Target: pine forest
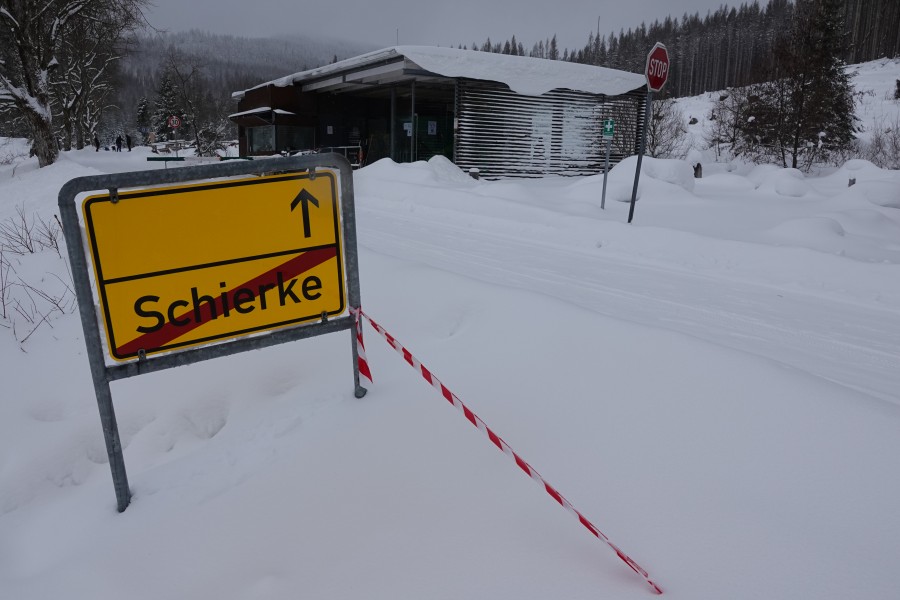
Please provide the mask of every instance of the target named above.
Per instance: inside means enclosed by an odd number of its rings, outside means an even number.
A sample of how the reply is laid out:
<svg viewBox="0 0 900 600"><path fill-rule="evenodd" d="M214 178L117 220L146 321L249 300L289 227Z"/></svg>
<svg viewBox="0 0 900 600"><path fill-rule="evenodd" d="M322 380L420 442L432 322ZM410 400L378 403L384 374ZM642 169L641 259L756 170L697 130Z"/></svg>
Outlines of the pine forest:
<svg viewBox="0 0 900 600"><path fill-rule="evenodd" d="M795 4L788 0L772 0L763 6L759 2L743 3L737 8L723 6L701 18L700 13L673 18L606 35L591 33L584 48L559 50L554 36L533 45L530 51L514 37L504 43L473 44L473 48L478 50L564 60L635 72L643 72L647 51L658 41L666 44L673 62L666 92L676 97L687 96L764 81L773 70L773 51L778 38L790 32L795 15ZM848 48L843 58L848 65L884 57L900 56L900 0L846 0L842 2Z"/></svg>

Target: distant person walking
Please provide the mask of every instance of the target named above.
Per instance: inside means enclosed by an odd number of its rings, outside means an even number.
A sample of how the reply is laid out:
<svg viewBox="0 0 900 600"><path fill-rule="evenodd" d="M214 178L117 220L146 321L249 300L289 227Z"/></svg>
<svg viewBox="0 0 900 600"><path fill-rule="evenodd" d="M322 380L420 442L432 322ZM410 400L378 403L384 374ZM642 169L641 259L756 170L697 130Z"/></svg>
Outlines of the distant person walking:
<svg viewBox="0 0 900 600"><path fill-rule="evenodd" d="M116 151L120 153L122 149L122 145L123 141L121 135L118 135L115 141L116 147Z"/></svg>
<svg viewBox="0 0 900 600"><path fill-rule="evenodd" d="M130 136L131 135L126 134L125 138L128 151L131 152L132 146L132 140Z"/></svg>
<svg viewBox="0 0 900 600"><path fill-rule="evenodd" d="M95 134L93 139L93 143L96 152L99 152L100 144L99 140L96 134Z"/></svg>

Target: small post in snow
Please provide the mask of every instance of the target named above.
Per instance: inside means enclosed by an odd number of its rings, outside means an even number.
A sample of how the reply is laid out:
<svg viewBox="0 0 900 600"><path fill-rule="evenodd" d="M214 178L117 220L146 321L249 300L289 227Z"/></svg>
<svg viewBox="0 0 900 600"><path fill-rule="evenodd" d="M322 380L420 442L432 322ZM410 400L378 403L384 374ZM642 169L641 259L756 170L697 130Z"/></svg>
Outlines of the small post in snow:
<svg viewBox="0 0 900 600"><path fill-rule="evenodd" d="M607 118L603 124L603 137L606 142L606 148L605 163L603 183L601 203L601 209L605 209L605 200L610 157L611 144L614 134L614 120L611 118Z"/></svg>

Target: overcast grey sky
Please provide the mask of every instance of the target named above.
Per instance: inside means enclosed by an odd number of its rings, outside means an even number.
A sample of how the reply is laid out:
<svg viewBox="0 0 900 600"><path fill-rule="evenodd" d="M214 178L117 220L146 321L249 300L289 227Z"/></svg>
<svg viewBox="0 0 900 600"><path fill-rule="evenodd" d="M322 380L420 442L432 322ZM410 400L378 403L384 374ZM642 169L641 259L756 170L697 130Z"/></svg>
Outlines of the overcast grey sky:
<svg viewBox="0 0 900 600"><path fill-rule="evenodd" d="M702 16L724 4L737 7L740 3L720 0L614 0L451 0L432 2L425 0L333 0L314 2L291 0L254 0L238 2L226 0L152 0L155 6L147 13L151 24L158 28L173 31L193 29L251 37L262 37L293 32L306 35L352 40L378 47L395 46L398 36L401 44L453 46L461 44L483 43L488 36L494 42L507 40L514 34L530 51L532 44L556 34L560 48L577 49L587 44L589 33L596 31L599 17L601 33L607 34L664 18L697 12Z"/></svg>

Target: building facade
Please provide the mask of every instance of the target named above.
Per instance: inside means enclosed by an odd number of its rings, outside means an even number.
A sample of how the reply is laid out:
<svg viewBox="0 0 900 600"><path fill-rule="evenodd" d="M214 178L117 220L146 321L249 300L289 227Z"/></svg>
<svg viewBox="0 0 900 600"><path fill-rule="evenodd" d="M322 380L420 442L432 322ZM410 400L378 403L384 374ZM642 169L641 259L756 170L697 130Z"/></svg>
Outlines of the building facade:
<svg viewBox="0 0 900 600"><path fill-rule="evenodd" d="M602 172L605 154L601 123L611 117L617 125L611 153L611 164L638 151L646 98L643 75L565 62L447 48L402 46L381 50L272 81L234 94L239 111L229 117L239 126L240 154L252 156L284 152L343 151L354 164L366 164L384 158L406 163L443 154L464 170L478 169L483 177L537 177L547 175L587 175Z"/></svg>

